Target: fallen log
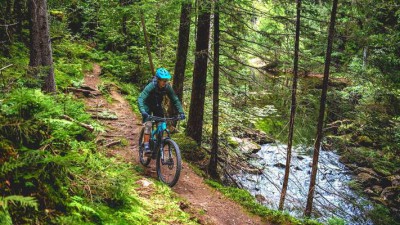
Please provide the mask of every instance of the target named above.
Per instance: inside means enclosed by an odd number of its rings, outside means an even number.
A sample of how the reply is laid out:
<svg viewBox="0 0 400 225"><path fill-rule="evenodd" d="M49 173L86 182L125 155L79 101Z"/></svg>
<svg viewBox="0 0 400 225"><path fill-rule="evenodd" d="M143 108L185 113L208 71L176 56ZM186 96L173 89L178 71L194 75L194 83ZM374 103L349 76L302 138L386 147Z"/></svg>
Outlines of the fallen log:
<svg viewBox="0 0 400 225"><path fill-rule="evenodd" d="M118 141L114 141L105 145L105 147L107 147L108 148L116 145L121 144L121 140L116 140Z"/></svg>
<svg viewBox="0 0 400 225"><path fill-rule="evenodd" d="M94 131L94 127L90 125L80 122L66 115L63 115L62 118L69 121L76 123L82 127L83 127L88 130L92 132Z"/></svg>
<svg viewBox="0 0 400 225"><path fill-rule="evenodd" d="M118 117L112 117L101 115L93 115L90 117L94 119L107 120L118 120Z"/></svg>
<svg viewBox="0 0 400 225"><path fill-rule="evenodd" d="M67 88L68 91L76 92L80 92L84 94L85 96L89 96L91 95L96 96L101 95L101 92L99 91L93 91L80 88L68 87Z"/></svg>
<svg viewBox="0 0 400 225"><path fill-rule="evenodd" d="M88 90L91 91L98 92L100 91L96 89L89 86L85 84L81 84L83 85L80 85L80 89Z"/></svg>
<svg viewBox="0 0 400 225"><path fill-rule="evenodd" d="M123 135L119 135L107 134L101 134L102 137L125 137Z"/></svg>

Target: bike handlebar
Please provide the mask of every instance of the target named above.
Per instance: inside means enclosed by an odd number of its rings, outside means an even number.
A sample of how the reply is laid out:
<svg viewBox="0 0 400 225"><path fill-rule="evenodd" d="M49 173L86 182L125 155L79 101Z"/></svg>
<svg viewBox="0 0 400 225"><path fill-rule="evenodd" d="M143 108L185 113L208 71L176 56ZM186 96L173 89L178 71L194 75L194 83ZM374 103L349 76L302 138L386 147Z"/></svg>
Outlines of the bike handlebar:
<svg viewBox="0 0 400 225"><path fill-rule="evenodd" d="M146 121L147 119L147 121L151 120L155 122L159 122L174 121L182 120L182 119L179 115L174 117L168 118L159 117L155 116L151 116L147 117Z"/></svg>

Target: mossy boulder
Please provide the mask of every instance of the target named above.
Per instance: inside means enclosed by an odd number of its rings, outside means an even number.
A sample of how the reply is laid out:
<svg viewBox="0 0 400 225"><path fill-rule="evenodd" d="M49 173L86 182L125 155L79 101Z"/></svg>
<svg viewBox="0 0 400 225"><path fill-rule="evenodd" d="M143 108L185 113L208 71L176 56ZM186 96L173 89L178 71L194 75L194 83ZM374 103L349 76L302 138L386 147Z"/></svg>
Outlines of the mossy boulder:
<svg viewBox="0 0 400 225"><path fill-rule="evenodd" d="M385 200L388 201L390 202L388 203L394 205L399 206L400 204L400 186L391 186L393 187L388 187L383 190L380 197Z"/></svg>
<svg viewBox="0 0 400 225"><path fill-rule="evenodd" d="M57 10L50 10L49 12L51 16L59 21L63 21L65 16L64 12Z"/></svg>
<svg viewBox="0 0 400 225"><path fill-rule="evenodd" d="M231 146L234 145L233 147L235 147L239 150L244 154L248 154L257 153L261 148L261 146L254 142L249 138L241 138L235 137L231 137L227 140L231 140L228 142L232 143Z"/></svg>
<svg viewBox="0 0 400 225"><path fill-rule="evenodd" d="M357 139L358 144L361 146L369 147L373 146L373 141L367 136L358 136Z"/></svg>
<svg viewBox="0 0 400 225"><path fill-rule="evenodd" d="M234 148L237 148L239 145L239 143L235 137L229 137L227 141L228 141L228 145Z"/></svg>
<svg viewBox="0 0 400 225"><path fill-rule="evenodd" d="M392 186L400 186L400 175L393 175L386 178L391 182Z"/></svg>
<svg viewBox="0 0 400 225"><path fill-rule="evenodd" d="M365 186L371 186L379 183L379 179L372 175L364 172L363 172L359 174L358 173L357 177L360 182Z"/></svg>
<svg viewBox="0 0 400 225"><path fill-rule="evenodd" d="M247 128L237 126L233 128L232 131L236 137L241 138L247 138L254 142L258 144L263 144L272 143L274 142L273 138L269 137L265 132L255 129Z"/></svg>

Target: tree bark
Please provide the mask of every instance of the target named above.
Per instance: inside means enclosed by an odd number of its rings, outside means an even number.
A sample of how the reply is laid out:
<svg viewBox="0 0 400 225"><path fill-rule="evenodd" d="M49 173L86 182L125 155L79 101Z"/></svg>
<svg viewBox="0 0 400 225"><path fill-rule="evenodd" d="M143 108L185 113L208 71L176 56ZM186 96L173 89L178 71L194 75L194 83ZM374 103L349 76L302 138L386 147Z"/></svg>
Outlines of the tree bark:
<svg viewBox="0 0 400 225"><path fill-rule="evenodd" d="M289 127L288 142L286 162L285 173L279 204L279 210L283 210L284 203L286 195L289 177L291 160L292 148L292 144L294 128L296 109L297 105L296 100L297 82L298 76L298 68L299 46L300 28L301 0L297 0L297 8L296 31L295 41L294 62L294 71L292 87L291 93L292 97L291 108L290 123Z"/></svg>
<svg viewBox="0 0 400 225"><path fill-rule="evenodd" d="M192 137L199 145L201 144L203 123L205 95L207 73L208 49L209 38L210 28L210 16L211 2L208 0L199 0L199 11L197 27L195 62L193 74L192 92L191 97L191 102L187 127L186 131L188 136Z"/></svg>
<svg viewBox="0 0 400 225"><path fill-rule="evenodd" d="M328 84L330 64L331 60L332 47L334 36L335 27L335 23L337 8L338 0L333 0L329 30L328 37L328 42L325 62L323 83L321 96L320 103L320 107L318 121L316 138L314 148L313 160L312 167L312 171L311 175L306 207L305 212L305 216L309 217L311 214L314 195L315 190L316 178L318 166L319 152L320 150L322 137L323 133L322 133L324 118L326 100Z"/></svg>
<svg viewBox="0 0 400 225"><path fill-rule="evenodd" d="M0 26L0 38L0 50L1 54L7 57L11 57L10 52L10 47L12 43L13 35L13 30L15 26L13 19L12 20L13 15L12 11L14 2L13 0L9 0L2 3L2 8L0 11Z"/></svg>
<svg viewBox="0 0 400 225"><path fill-rule="evenodd" d="M177 56L174 73L173 82L173 88L180 101L182 102L183 96L183 86L185 74L186 65L188 49L189 44L190 26L190 14L192 6L191 0L186 2L182 3L181 10L180 24L179 31L179 38L178 43ZM169 115L176 115L177 112L174 106L171 103L169 106Z"/></svg>
<svg viewBox="0 0 400 225"><path fill-rule="evenodd" d="M24 0L16 0L14 4L14 14L15 22L17 23L15 27L15 33L16 33L19 40L23 40L22 35L23 37L22 33L23 23L25 19L26 21L26 16L24 12L25 12L26 8L26 1Z"/></svg>
<svg viewBox="0 0 400 225"><path fill-rule="evenodd" d="M219 107L219 46L220 48L219 42L220 38L219 27L219 1L215 0L214 17L214 52L213 85L213 113L212 136L212 143L211 156L209 164L208 171L211 177L218 180L217 166L218 156L218 139Z"/></svg>
<svg viewBox="0 0 400 225"><path fill-rule="evenodd" d="M49 28L49 24L47 12L47 0L29 0L30 22L31 25L30 30L31 43L30 54L30 61L29 65L32 69L33 74L38 77L39 74L44 77L44 81L42 86L42 90L46 92L56 92L55 81L53 63L51 43Z"/></svg>
<svg viewBox="0 0 400 225"><path fill-rule="evenodd" d="M151 52L150 45L146 28L145 24L144 15L142 11L141 14L141 21L143 29L147 52L149 59L150 66L152 74L153 77L155 74L154 64L153 64Z"/></svg>

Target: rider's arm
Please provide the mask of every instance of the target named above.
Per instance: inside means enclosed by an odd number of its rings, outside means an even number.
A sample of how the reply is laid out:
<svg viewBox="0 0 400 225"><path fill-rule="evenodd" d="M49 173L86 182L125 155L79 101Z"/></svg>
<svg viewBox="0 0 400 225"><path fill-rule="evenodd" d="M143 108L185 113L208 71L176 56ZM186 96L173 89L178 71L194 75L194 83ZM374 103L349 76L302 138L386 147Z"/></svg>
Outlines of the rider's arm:
<svg viewBox="0 0 400 225"><path fill-rule="evenodd" d="M146 108L147 108L145 104L146 99L149 97L150 93L155 87L155 86L152 82L148 84L140 94L138 98L138 104L140 113L141 112L146 112Z"/></svg>
<svg viewBox="0 0 400 225"><path fill-rule="evenodd" d="M170 85L167 85L167 93L169 98L174 106L175 106L179 113L184 113L182 106L179 100L179 99Z"/></svg>

